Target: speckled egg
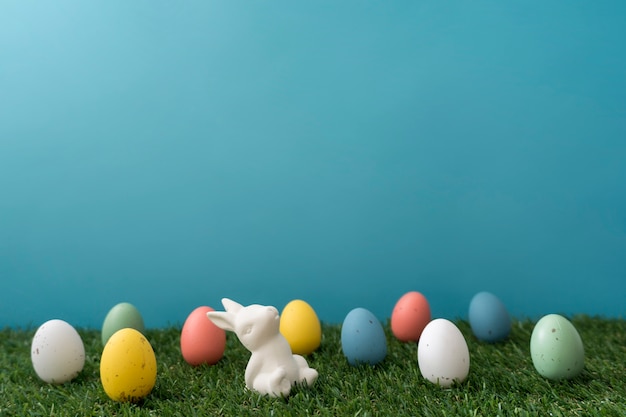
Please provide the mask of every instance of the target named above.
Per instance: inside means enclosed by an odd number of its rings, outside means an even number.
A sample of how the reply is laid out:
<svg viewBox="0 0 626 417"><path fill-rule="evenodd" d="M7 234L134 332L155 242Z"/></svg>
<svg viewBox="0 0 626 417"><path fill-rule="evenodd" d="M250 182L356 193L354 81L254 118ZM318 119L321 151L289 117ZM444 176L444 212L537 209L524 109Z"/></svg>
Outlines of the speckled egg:
<svg viewBox="0 0 626 417"><path fill-rule="evenodd" d="M68 323L62 320L54 319L46 322L38 328L33 338L31 346L31 360L34 369L39 378L48 383L61 384L69 381L76 377L83 369L85 361L85 351L83 342L77 331Z"/></svg>
<svg viewBox="0 0 626 417"><path fill-rule="evenodd" d="M507 338L511 330L511 320L506 308L499 298L492 293L484 291L476 294L472 299L469 306L469 322L473 333L477 339L488 342L496 342L501 341Z"/></svg>
<svg viewBox="0 0 626 417"><path fill-rule="evenodd" d="M321 343L322 334L321 325L317 315L312 307L306 302L302 300L293 300L286 305L282 311L280 317L280 332L288 342L294 354L306 355L311 353L317 349Z"/></svg>
<svg viewBox="0 0 626 417"><path fill-rule="evenodd" d="M113 400L123 402L135 402L145 397L150 393L156 382L157 368L156 358L151 345L142 333L132 328L124 328L113 334L109 339L102 353L100 365L100 376L103 387L107 395Z"/></svg>
<svg viewBox="0 0 626 417"><path fill-rule="evenodd" d="M570 379L580 374L584 367L584 349L582 339L573 324L563 316L556 314L550 314L541 318L536 324L531 335L530 348L532 361L539 374L549 379L555 380Z"/></svg>
<svg viewBox="0 0 626 417"><path fill-rule="evenodd" d="M187 318L181 330L180 344L182 356L187 363L194 366L205 364L213 365L221 359L224 353L226 345L226 334L224 330L218 327L208 318L206 313L215 310L207 306L202 306L193 310Z"/></svg>
<svg viewBox="0 0 626 417"><path fill-rule="evenodd" d="M350 365L367 364L374 365L380 362L386 357L387 351L387 344L384 330L379 320L369 310L362 308L355 308L348 313L343 322L341 330L341 340L342 350Z"/></svg>
<svg viewBox="0 0 626 417"><path fill-rule="evenodd" d="M470 358L468 346L461 332L455 324L448 320L440 318L431 321L424 329L418 343L418 365L422 376L431 382L444 387L449 387L454 383L461 383L467 378L470 366Z"/></svg>

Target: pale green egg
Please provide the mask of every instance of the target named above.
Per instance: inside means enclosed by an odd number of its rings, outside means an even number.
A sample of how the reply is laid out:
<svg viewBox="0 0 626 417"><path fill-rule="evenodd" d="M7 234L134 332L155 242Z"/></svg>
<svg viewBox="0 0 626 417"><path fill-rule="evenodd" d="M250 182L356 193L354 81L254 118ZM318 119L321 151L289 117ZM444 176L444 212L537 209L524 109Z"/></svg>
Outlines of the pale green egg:
<svg viewBox="0 0 626 417"><path fill-rule="evenodd" d="M133 305L127 302L123 302L114 306L107 314L103 323L101 332L102 344L106 345L110 337L119 330L126 328L132 328L142 333L146 332L143 319L138 309Z"/></svg>
<svg viewBox="0 0 626 417"><path fill-rule="evenodd" d="M531 358L536 369L542 376L553 380L570 379L576 377L582 370L584 366L584 349L582 339L573 324L561 315L550 314L541 318L536 324L531 335L530 344Z"/></svg>

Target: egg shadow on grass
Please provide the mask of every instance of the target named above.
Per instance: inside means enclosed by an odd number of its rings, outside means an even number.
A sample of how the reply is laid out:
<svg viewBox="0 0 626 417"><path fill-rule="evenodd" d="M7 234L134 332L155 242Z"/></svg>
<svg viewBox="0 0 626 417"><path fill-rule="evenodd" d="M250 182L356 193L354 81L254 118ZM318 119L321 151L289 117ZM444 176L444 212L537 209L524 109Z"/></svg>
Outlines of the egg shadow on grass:
<svg viewBox="0 0 626 417"><path fill-rule="evenodd" d="M593 382L599 380L593 376L593 375L590 371L584 368L579 374L572 378L567 379L567 378L555 380L544 378L550 386L555 387L560 387L575 388L581 385L589 386ZM606 386L608 383L608 381L602 381L602 384Z"/></svg>

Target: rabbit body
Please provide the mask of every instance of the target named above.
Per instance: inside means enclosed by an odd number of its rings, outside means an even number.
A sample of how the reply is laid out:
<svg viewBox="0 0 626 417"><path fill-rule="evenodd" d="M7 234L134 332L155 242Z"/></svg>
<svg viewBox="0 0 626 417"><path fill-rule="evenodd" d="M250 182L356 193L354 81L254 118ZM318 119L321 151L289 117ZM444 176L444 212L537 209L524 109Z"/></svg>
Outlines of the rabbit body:
<svg viewBox="0 0 626 417"><path fill-rule="evenodd" d="M309 367L306 361L302 356L292 354L289 344L279 330L280 323L278 311L275 307L254 304L245 307L225 297L222 301L226 312L208 312L207 315L213 323L224 330L233 331L244 346L252 353L245 371L246 388L272 396L288 396L293 385L299 383L309 386L315 382L318 376L317 371Z"/></svg>

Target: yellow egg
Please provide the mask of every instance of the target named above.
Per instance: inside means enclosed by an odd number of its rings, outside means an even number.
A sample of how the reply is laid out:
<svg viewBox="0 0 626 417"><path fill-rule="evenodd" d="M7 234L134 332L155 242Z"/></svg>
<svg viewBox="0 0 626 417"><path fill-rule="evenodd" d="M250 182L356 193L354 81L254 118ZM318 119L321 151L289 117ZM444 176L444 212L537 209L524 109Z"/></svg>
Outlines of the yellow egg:
<svg viewBox="0 0 626 417"><path fill-rule="evenodd" d="M157 370L156 358L153 350L147 339L137 330L130 328L126 328L118 331L111 336L105 346L102 354L100 366L100 376L104 390L111 399L122 402L135 402L147 396L155 385Z"/></svg>
<svg viewBox="0 0 626 417"><path fill-rule="evenodd" d="M298 354L305 355L311 353L319 347L321 342L321 324L313 308L307 302L300 300L293 300L286 305L281 314L280 319L280 332L287 340L294 354Z"/></svg>

